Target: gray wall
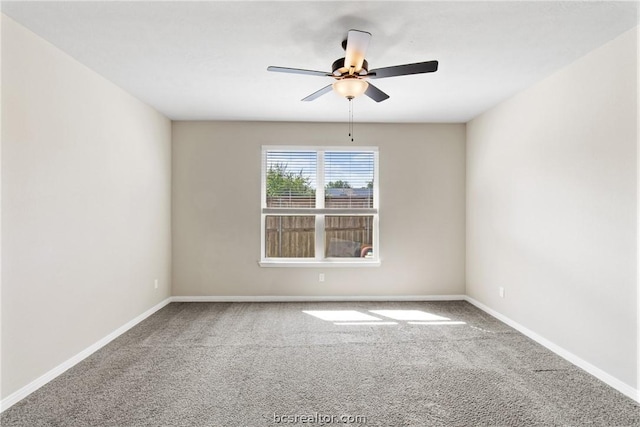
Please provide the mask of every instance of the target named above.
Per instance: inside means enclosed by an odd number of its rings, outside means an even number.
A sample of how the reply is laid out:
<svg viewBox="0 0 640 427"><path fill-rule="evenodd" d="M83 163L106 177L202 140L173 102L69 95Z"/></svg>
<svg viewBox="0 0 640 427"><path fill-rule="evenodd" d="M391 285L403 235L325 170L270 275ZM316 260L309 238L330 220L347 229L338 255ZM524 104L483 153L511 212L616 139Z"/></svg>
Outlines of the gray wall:
<svg viewBox="0 0 640 427"><path fill-rule="evenodd" d="M637 352L637 290L636 286L637 186L636 146L637 136L637 29L626 33L538 84L471 121L467 128L467 294L631 386L636 387ZM498 287L505 287L505 298L499 298Z"/></svg>
<svg viewBox="0 0 640 427"><path fill-rule="evenodd" d="M173 268L173 296L239 296L282 295L305 296L445 295L464 294L465 192L465 125L355 124L356 144L380 147L380 251L382 262L380 267L333 268L262 268L258 266L260 255L260 197L261 145L348 145L347 124L235 122L173 122ZM318 272L325 272L326 282L318 283Z"/></svg>
<svg viewBox="0 0 640 427"><path fill-rule="evenodd" d="M166 298L170 295L170 121L149 107L6 17L2 15L2 276L2 372L1 397L6 397L96 342ZM153 289L156 277L160 288Z"/></svg>

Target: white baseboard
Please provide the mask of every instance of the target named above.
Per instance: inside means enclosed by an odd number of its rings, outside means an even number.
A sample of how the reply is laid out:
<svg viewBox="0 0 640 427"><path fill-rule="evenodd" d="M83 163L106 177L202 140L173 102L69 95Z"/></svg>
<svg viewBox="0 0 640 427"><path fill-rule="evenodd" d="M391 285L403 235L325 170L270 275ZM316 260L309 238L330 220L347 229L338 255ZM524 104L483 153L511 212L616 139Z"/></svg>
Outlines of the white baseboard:
<svg viewBox="0 0 640 427"><path fill-rule="evenodd" d="M263 296L174 296L170 298L172 302L351 302L406 301L442 301L465 300L465 295L418 295L398 296L394 295L380 296L276 296L267 295Z"/></svg>
<svg viewBox="0 0 640 427"><path fill-rule="evenodd" d="M138 316L117 329L82 351L49 371L20 389L0 401L0 413L7 409L44 385L60 375L98 350L142 321L171 302L171 298L167 298L161 302Z"/></svg>
<svg viewBox="0 0 640 427"><path fill-rule="evenodd" d="M530 338L580 368L634 400L640 403L640 391L625 383L563 348L507 317L470 297L465 296L465 300L480 309L515 329L524 335Z"/></svg>

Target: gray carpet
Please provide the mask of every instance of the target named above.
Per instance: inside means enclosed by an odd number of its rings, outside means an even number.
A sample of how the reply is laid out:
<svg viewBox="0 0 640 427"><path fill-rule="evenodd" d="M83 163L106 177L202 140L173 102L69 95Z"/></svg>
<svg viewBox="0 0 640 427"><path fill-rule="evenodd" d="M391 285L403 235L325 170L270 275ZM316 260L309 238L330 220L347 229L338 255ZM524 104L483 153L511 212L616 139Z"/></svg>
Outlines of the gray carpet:
<svg viewBox="0 0 640 427"><path fill-rule="evenodd" d="M73 368L1 414L1 426L264 426L287 425L445 426L640 426L640 405L466 302L355 303L172 303ZM355 310L397 325L341 325L306 314L302 310ZM418 310L465 324L436 324L418 325L373 314L369 309Z"/></svg>

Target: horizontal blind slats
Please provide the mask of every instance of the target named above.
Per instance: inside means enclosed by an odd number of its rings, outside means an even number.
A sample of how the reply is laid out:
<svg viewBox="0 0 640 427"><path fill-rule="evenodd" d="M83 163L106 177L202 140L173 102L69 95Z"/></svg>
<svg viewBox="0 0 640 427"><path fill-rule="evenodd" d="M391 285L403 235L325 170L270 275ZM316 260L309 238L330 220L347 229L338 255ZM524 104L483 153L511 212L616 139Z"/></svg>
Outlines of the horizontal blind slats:
<svg viewBox="0 0 640 427"><path fill-rule="evenodd" d="M346 208L365 209L374 207L373 192L374 170L374 153L358 151L325 152L325 207L330 208Z"/></svg>
<svg viewBox="0 0 640 427"><path fill-rule="evenodd" d="M316 151L282 151L268 151L265 157L266 185L267 207L282 208L312 208L316 206L315 199L317 159Z"/></svg>

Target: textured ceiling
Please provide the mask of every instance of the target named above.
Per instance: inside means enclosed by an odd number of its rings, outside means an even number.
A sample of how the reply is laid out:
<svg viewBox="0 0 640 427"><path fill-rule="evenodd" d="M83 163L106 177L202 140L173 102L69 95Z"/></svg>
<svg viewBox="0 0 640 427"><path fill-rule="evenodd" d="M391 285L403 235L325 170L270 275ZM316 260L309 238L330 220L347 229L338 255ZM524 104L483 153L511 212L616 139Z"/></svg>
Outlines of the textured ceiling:
<svg viewBox="0 0 640 427"><path fill-rule="evenodd" d="M638 24L638 4L634 2L282 2L135 2L3 2L1 11L172 119L207 120L343 121L348 119L348 102L331 92L312 102L300 102L302 98L332 82L331 78L266 72L269 65L330 71L333 60L344 56L340 44L349 29L360 29L373 33L367 56L370 69L436 59L441 62L437 73L375 80L376 85L392 97L378 104L365 96L354 100L354 119L364 122L464 122L545 77ZM616 64L601 64L615 72Z"/></svg>

